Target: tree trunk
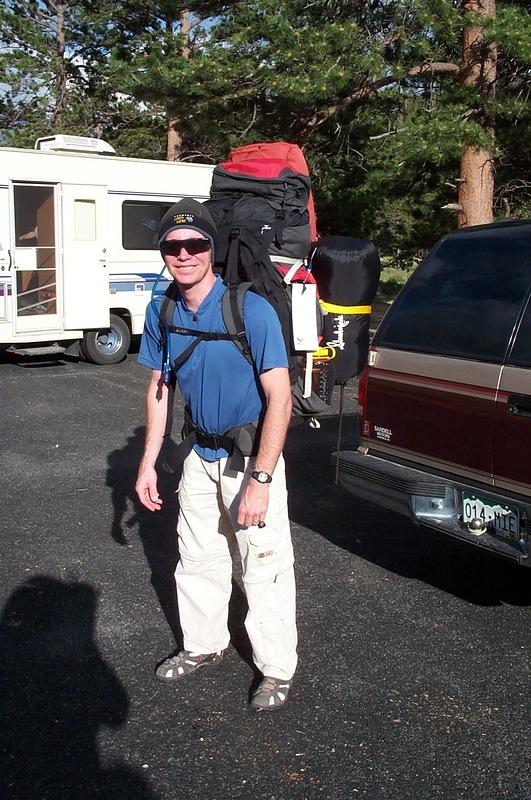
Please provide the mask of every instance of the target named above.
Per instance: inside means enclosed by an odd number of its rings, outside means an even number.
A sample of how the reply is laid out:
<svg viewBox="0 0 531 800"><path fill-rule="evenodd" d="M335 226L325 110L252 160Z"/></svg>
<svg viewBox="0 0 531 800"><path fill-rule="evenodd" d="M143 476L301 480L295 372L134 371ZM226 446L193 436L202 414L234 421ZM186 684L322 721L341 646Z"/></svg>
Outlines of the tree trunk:
<svg viewBox="0 0 531 800"><path fill-rule="evenodd" d="M490 223L493 219L494 174L491 153L487 150L479 148L467 147L461 159L459 203L462 208L458 216L459 227L463 227Z"/></svg>
<svg viewBox="0 0 531 800"><path fill-rule="evenodd" d="M459 204L461 208L458 217L458 227L464 227L492 222L493 214L494 174L492 154L489 150L468 145L465 149L461 159L459 195ZM463 34L462 81L465 86L475 87L480 96L489 97L494 94L496 78L497 56L496 45L485 41L484 28L480 25L472 25L465 28ZM465 13L473 13L479 16L494 17L496 10L496 0L464 0L463 9ZM494 136L493 120L481 111L474 115L475 121L480 123L490 135Z"/></svg>
<svg viewBox="0 0 531 800"><path fill-rule="evenodd" d="M56 16L56 23L55 46L57 58L56 91L56 100L51 122L52 128L56 129L61 126L62 122L63 113L67 98L67 81L65 60L64 56L65 52L65 13L68 3L65 1L59 0L56 2L52 2L51 6L55 12Z"/></svg>
<svg viewBox="0 0 531 800"><path fill-rule="evenodd" d="M181 157L183 146L183 137L179 130L180 120L179 116L171 113L169 107L167 110L167 124L166 128L167 144L167 161L178 161ZM189 9L185 8L181 12L179 20L180 26L180 31L179 36L181 43L180 54L182 58L188 59L190 55L190 43L189 38L191 25Z"/></svg>
<svg viewBox="0 0 531 800"><path fill-rule="evenodd" d="M167 143L167 161L179 161L182 151L182 144L183 140L178 128L181 119L177 116L172 116L168 115L167 120L167 127L166 131Z"/></svg>

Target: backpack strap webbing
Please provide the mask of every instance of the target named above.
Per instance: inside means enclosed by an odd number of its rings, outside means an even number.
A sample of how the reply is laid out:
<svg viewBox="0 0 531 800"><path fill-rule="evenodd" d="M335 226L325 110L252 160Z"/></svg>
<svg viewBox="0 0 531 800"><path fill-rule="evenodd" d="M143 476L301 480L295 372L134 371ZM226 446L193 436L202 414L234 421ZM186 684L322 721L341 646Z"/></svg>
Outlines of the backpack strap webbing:
<svg viewBox="0 0 531 800"><path fill-rule="evenodd" d="M164 384L169 385L174 377L171 371L169 348L168 327L172 324L175 307L175 294L177 290L175 284L172 282L165 292L161 305L158 321L160 335L158 345L159 351L162 351L162 364L161 368L162 374L162 380Z"/></svg>
<svg viewBox="0 0 531 800"><path fill-rule="evenodd" d="M238 287L233 287L233 299L228 302L228 314L229 324L227 333L219 332L201 331L180 326L175 326L173 322L175 309L175 295L177 291L175 284L170 284L162 302L159 320L159 328L161 335L158 346L163 350L163 373L170 364L169 359L168 334L173 333L195 337L194 339L174 361L171 365L174 375L188 359L199 344L204 341L218 341L223 340L234 341L248 360L253 364L243 325L243 296L246 290L245 288L240 299ZM245 285L247 289L250 284Z"/></svg>
<svg viewBox="0 0 531 800"><path fill-rule="evenodd" d="M251 365L255 366L245 331L243 308L245 295L253 283L238 283L227 287L222 298L222 317L228 333L199 331L173 325L177 287L173 284L168 287L161 305L159 324L161 335L159 346L163 351L163 375L165 365L168 365L168 384L170 402L165 435L171 434L172 401L175 384L175 373L189 357L201 341L224 340L232 341ZM232 428L219 435L206 433L195 426L186 410L185 421L182 432L183 440L178 446L175 454L177 463L182 463L193 448L194 444L213 449L224 448L230 455L230 467L236 471L244 471L245 456L256 455L260 437L261 419L245 425ZM194 340L171 365L169 360L168 333L194 336Z"/></svg>
<svg viewBox="0 0 531 800"><path fill-rule="evenodd" d="M178 371L182 365L186 362L200 342L207 341L234 340L234 336L231 333L205 332L173 326L168 329L170 333L176 333L186 335L194 336L194 340L174 361L172 365L174 373Z"/></svg>
<svg viewBox="0 0 531 800"><path fill-rule="evenodd" d="M245 296L248 290L252 287L252 283L247 282L236 284L232 284L227 287L222 299L222 314L224 323L231 338L234 343L242 353L248 362L254 367L254 361L246 335L243 314L243 305Z"/></svg>

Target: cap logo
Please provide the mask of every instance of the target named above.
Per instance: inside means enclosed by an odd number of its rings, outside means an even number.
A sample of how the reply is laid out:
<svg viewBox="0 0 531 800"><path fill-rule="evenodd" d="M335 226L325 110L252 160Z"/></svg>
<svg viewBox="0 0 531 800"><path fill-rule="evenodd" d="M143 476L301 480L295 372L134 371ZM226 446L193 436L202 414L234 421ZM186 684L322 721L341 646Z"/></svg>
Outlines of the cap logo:
<svg viewBox="0 0 531 800"><path fill-rule="evenodd" d="M175 215L174 216L174 223L178 225L187 224L193 223L195 218L193 214L185 213L180 213Z"/></svg>

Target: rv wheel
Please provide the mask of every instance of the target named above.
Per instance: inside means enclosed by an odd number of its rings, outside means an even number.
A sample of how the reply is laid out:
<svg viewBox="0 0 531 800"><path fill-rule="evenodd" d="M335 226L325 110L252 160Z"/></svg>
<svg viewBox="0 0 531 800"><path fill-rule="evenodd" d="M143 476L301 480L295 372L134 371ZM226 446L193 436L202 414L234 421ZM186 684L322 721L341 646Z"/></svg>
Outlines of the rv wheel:
<svg viewBox="0 0 531 800"><path fill-rule="evenodd" d="M83 354L89 362L101 365L115 364L123 360L126 356L129 348L131 336L127 323L121 317L110 314L110 328L105 328L95 331L86 331L80 345Z"/></svg>

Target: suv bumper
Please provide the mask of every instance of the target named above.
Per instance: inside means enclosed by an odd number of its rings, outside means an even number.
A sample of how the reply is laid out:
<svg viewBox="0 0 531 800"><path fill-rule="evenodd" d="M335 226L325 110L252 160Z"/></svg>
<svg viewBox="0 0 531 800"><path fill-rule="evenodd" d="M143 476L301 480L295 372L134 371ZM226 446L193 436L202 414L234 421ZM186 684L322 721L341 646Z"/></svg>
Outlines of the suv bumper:
<svg viewBox="0 0 531 800"><path fill-rule="evenodd" d="M519 499L496 493L492 486L471 483L454 476L432 474L360 451L342 451L333 454L334 463L338 462L339 484L348 491L363 499L385 508L405 515L422 527L438 530L525 566L531 566L529 555L529 532L531 517L531 500L524 498ZM519 508L520 530L517 540L511 541L496 534L489 524L483 533L472 533L463 521L462 491L476 493L496 504L500 503Z"/></svg>

